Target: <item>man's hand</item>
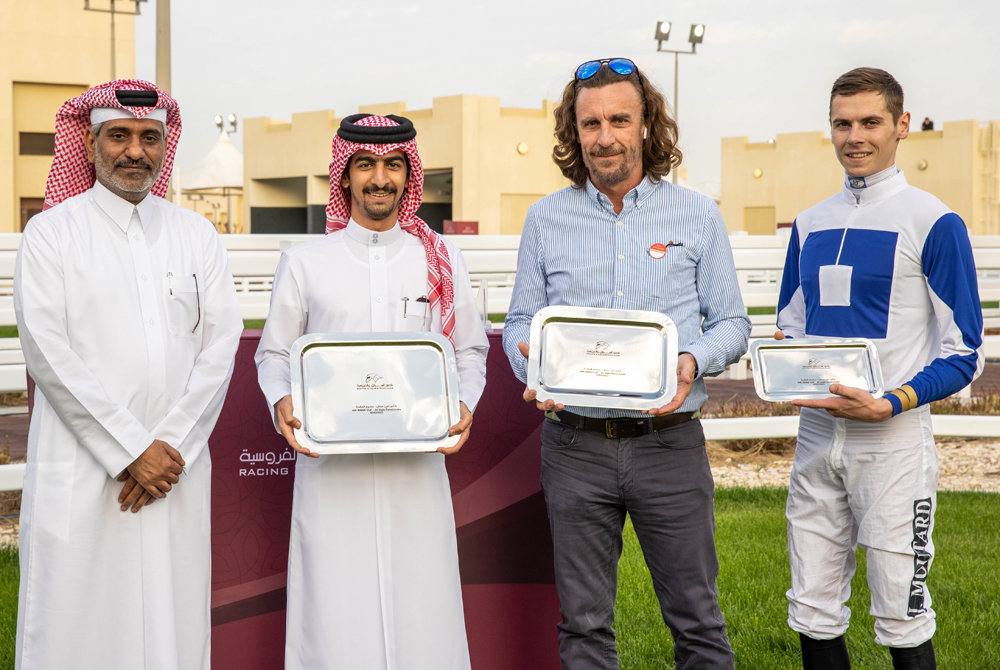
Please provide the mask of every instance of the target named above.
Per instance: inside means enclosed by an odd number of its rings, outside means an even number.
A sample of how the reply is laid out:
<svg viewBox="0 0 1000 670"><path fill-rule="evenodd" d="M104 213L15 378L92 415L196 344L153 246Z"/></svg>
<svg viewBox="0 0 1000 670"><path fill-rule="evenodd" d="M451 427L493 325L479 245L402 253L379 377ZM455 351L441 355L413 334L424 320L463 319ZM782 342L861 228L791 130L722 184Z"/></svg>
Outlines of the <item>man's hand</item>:
<svg viewBox="0 0 1000 670"><path fill-rule="evenodd" d="M556 403L550 399L543 402L536 400L537 392L526 387L522 398L527 402L535 401L537 409L545 411L560 411L564 409L564 405ZM530 348L527 343L522 342L517 345L520 352L527 360L529 358Z"/></svg>
<svg viewBox="0 0 1000 670"><path fill-rule="evenodd" d="M127 468L128 473L135 478L140 486L156 498L163 498L179 480L179 476L185 463L179 452L164 441L154 439L151 445L134 461Z"/></svg>
<svg viewBox="0 0 1000 670"><path fill-rule="evenodd" d="M785 339L783 332L779 330L774 333L774 339L777 340L781 340Z"/></svg>
<svg viewBox="0 0 1000 670"><path fill-rule="evenodd" d="M286 395L275 404L275 412L277 419L279 430L289 444L295 451L314 458L318 458L319 454L301 446L294 437L294 429L301 429L301 421L293 416L293 408L291 395Z"/></svg>
<svg viewBox="0 0 1000 670"><path fill-rule="evenodd" d="M691 353L683 353L678 356L677 375L677 393L668 404L661 407L642 411L645 413L655 416L670 414L677 410L683 403L690 392L697 368L697 362Z"/></svg>
<svg viewBox="0 0 1000 670"><path fill-rule="evenodd" d="M449 429L449 436L461 434L459 442L455 446L448 448L444 447L440 447L436 450L446 455L450 455L458 452L466 442L470 435L473 416L467 406L464 402L460 402L460 421Z"/></svg>
<svg viewBox="0 0 1000 670"><path fill-rule="evenodd" d="M151 504L155 499L152 495L141 486L136 479L129 474L126 469L117 479L117 481L126 483L118 497L118 501L121 505L121 511L126 511L131 505L133 513L136 513L145 505Z"/></svg>
<svg viewBox="0 0 1000 670"><path fill-rule="evenodd" d="M810 407L824 409L834 417L851 419L859 421L875 423L884 421L892 417L892 404L885 398L875 398L865 390L838 384L832 384L829 389L836 397L814 400L793 400L791 404L802 407Z"/></svg>

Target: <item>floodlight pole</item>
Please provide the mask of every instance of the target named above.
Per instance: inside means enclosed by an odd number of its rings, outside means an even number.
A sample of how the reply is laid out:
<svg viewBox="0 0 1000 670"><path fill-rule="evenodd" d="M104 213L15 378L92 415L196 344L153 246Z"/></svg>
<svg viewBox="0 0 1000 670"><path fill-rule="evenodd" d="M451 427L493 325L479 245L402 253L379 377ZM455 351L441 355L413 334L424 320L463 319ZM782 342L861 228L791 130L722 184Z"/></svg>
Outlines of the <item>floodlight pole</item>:
<svg viewBox="0 0 1000 670"><path fill-rule="evenodd" d="M106 13L110 13L110 32L111 54L111 80L116 80L116 51L115 28L115 14L118 13L135 16L140 14L140 3L147 0L125 0L132 2L134 6L134 12L123 12L116 10L115 4L116 0L110 0L110 9L101 9L90 7L90 0L85 0L84 10Z"/></svg>
<svg viewBox="0 0 1000 670"><path fill-rule="evenodd" d="M171 77L171 35L170 0L157 0L156 15L156 86L170 95L172 86Z"/></svg>
<svg viewBox="0 0 1000 670"><path fill-rule="evenodd" d="M678 99L679 89L678 85L679 79L679 54L696 54L696 43L691 43L691 51L682 51L666 49L662 47L663 41L658 39L658 52L673 53L675 57L674 84L674 94L673 101L674 107L673 114L675 124L678 124L679 131ZM672 169L672 183L677 184L678 180L677 168Z"/></svg>

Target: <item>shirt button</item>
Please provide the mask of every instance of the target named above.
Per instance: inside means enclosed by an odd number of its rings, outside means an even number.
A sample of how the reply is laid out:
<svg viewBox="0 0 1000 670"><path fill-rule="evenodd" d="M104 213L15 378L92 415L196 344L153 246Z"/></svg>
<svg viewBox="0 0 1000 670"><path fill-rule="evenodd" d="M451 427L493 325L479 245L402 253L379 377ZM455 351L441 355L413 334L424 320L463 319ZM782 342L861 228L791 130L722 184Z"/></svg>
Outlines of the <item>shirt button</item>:
<svg viewBox="0 0 1000 670"><path fill-rule="evenodd" d="M619 254L618 257L619 260L624 260L624 255Z"/></svg>
<svg viewBox="0 0 1000 670"><path fill-rule="evenodd" d="M617 294L619 297L623 296L623 292L619 290L618 292L617 290Z"/></svg>
<svg viewBox="0 0 1000 670"><path fill-rule="evenodd" d="M617 224L617 226L623 226L623 222L622 221L618 221Z"/></svg>
<svg viewBox="0 0 1000 670"><path fill-rule="evenodd" d="M376 297L376 302L381 302L382 300L382 298L380 297Z"/></svg>
<svg viewBox="0 0 1000 670"><path fill-rule="evenodd" d="M151 325L155 325L155 319L150 319L149 321Z"/></svg>
<svg viewBox="0 0 1000 670"><path fill-rule="evenodd" d="M638 202L640 203L637 203L637 207L641 207L643 203L642 202Z"/></svg>
<svg viewBox="0 0 1000 670"><path fill-rule="evenodd" d="M140 238L138 234L134 234L133 237L134 240L139 240Z"/></svg>
<svg viewBox="0 0 1000 670"><path fill-rule="evenodd" d="M379 255L375 255L374 258L375 260L379 260L380 258L380 256Z"/></svg>
<svg viewBox="0 0 1000 670"><path fill-rule="evenodd" d="M141 276L142 280L147 280L147 275L144 274Z"/></svg>

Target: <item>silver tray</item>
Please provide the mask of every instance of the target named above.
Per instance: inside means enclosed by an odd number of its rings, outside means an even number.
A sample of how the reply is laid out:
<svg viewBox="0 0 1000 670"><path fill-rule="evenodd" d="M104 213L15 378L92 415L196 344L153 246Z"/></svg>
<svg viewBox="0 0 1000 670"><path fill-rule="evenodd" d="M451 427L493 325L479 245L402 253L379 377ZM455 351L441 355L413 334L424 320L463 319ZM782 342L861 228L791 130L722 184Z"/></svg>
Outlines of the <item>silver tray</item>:
<svg viewBox="0 0 1000 670"><path fill-rule="evenodd" d="M649 409L663 405L676 394L677 334L675 324L663 314L651 311L551 306L542 309L532 318L528 367L528 387L537 392L537 399L576 406L629 409Z"/></svg>
<svg viewBox="0 0 1000 670"><path fill-rule="evenodd" d="M418 333L345 333L304 335L294 343L290 352L292 397L295 416L301 420L302 428L295 431L295 437L301 445L321 454L372 453L413 451L426 452L455 445L461 436L448 437L449 428L459 421L458 378L454 349L440 333Z"/></svg>
<svg viewBox="0 0 1000 670"><path fill-rule="evenodd" d="M781 340L756 340L749 346L755 386L758 396L767 401L776 402L800 399L818 399L832 397L828 387L835 383L864 389L877 398L884 394L884 385L877 348L870 340L862 338L797 338Z"/></svg>

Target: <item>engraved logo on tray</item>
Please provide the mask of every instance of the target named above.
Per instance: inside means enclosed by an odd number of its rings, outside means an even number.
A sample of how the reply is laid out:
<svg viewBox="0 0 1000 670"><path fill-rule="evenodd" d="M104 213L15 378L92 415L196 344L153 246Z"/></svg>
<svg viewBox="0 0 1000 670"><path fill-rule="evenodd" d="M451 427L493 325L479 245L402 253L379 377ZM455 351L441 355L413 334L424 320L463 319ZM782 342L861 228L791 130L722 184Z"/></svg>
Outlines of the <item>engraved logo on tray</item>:
<svg viewBox="0 0 1000 670"><path fill-rule="evenodd" d="M817 386L838 383L838 379L834 378L805 378L799 380L797 384L804 385ZM822 362L819 358L810 358L807 365L801 366L802 370L818 371L823 370L830 370L831 366Z"/></svg>
<svg viewBox="0 0 1000 670"><path fill-rule="evenodd" d="M393 391L393 384L384 382L384 378L376 373L367 373L364 384L357 384L356 387L358 391ZM402 410L397 404L365 404L355 406L351 411L373 415L379 415L389 412L397 412Z"/></svg>
<svg viewBox="0 0 1000 670"><path fill-rule="evenodd" d="M375 373L368 373L364 383L356 385L357 390L393 390L393 384L383 382L383 377Z"/></svg>
<svg viewBox="0 0 1000 670"><path fill-rule="evenodd" d="M620 352L610 350L611 345L605 341L597 341L594 348L586 351L586 355L591 356L614 357L620 357Z"/></svg>

